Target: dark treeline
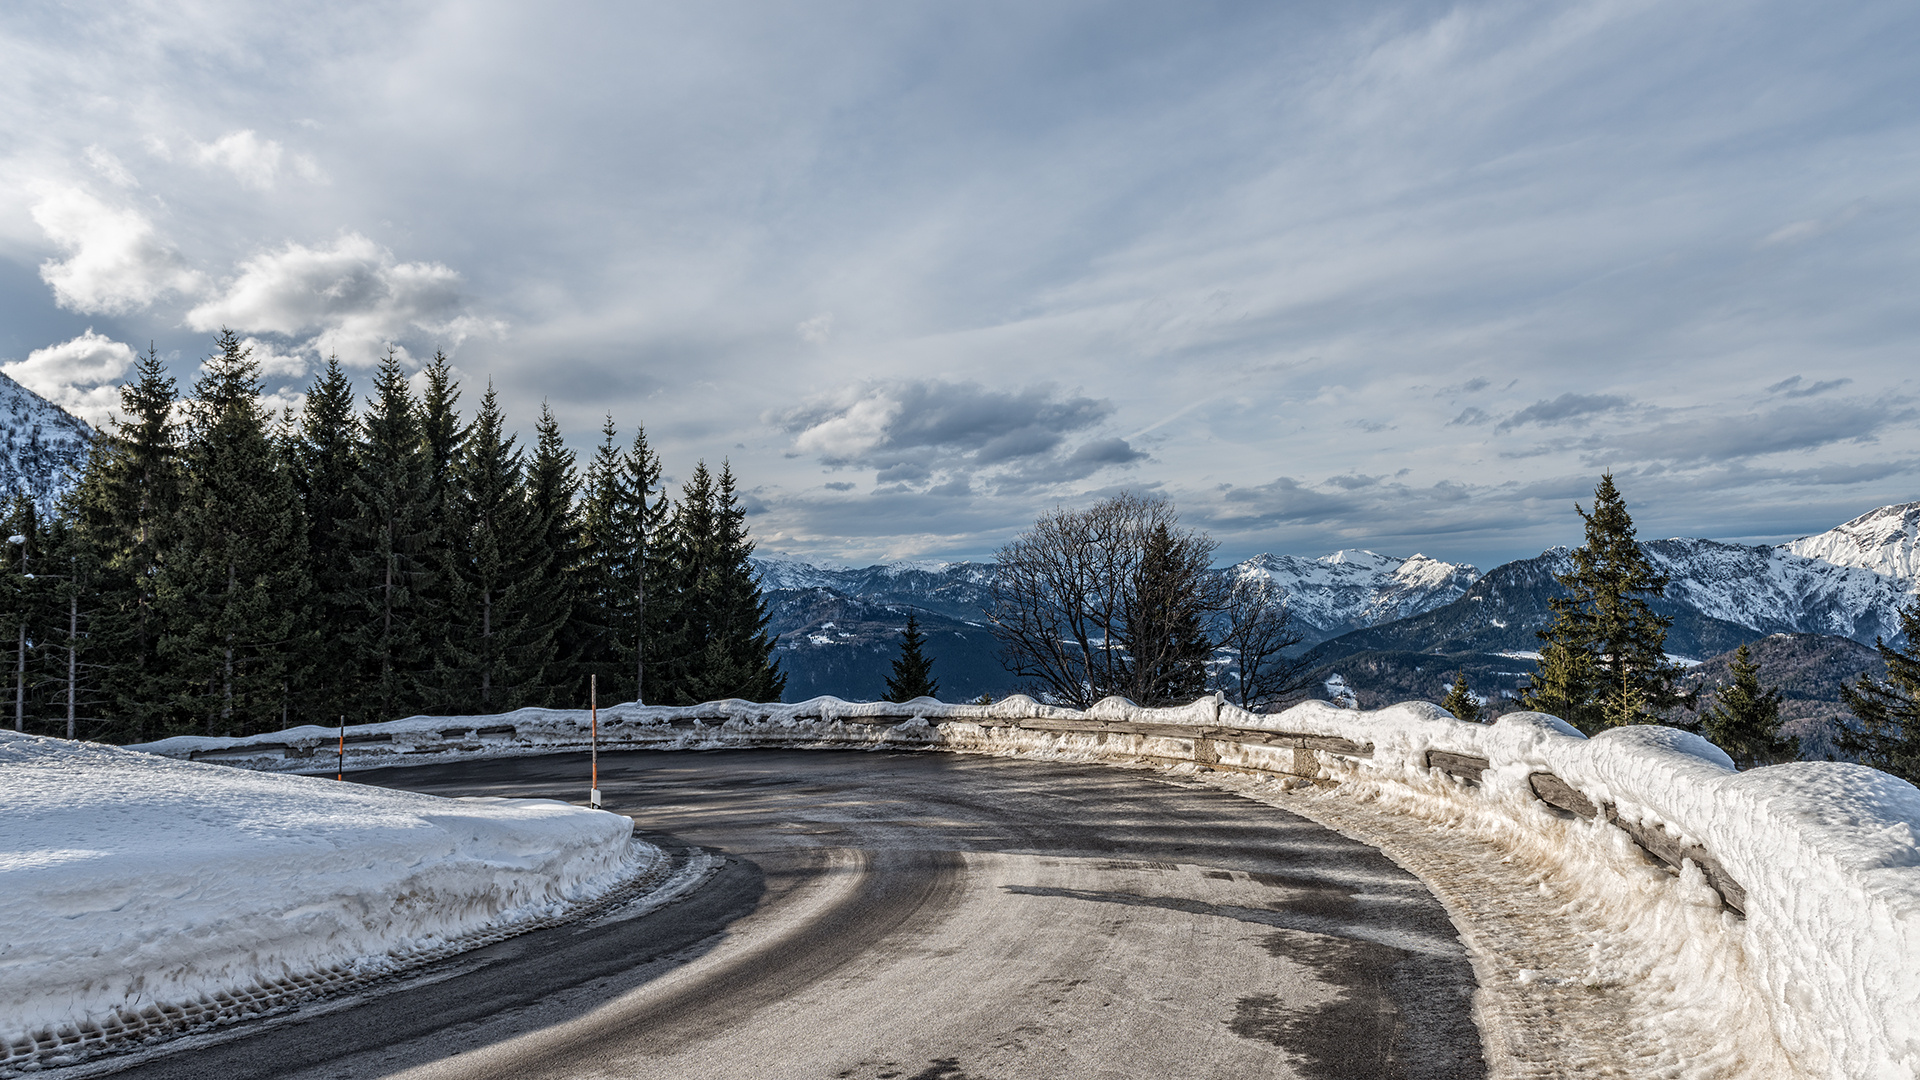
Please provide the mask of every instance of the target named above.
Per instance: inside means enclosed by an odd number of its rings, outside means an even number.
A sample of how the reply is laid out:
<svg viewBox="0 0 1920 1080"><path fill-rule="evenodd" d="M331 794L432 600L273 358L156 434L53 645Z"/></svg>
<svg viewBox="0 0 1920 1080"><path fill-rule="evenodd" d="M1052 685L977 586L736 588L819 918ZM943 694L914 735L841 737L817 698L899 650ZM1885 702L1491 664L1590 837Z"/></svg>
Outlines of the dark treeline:
<svg viewBox="0 0 1920 1080"><path fill-rule="evenodd" d="M304 723L373 722L417 714L490 714L530 705L581 707L596 675L602 700L681 704L731 697L777 701L784 687L749 557L753 546L729 466L714 474L702 462L673 500L642 428L623 445L611 418L583 470L544 406L531 449L516 446L490 386L468 421L446 359L436 354L418 399L393 355L379 369L362 410L341 367L331 360L310 387L302 414L276 416L263 404L257 367L234 334L224 331L186 401L151 349L122 393L122 419L101 434L76 485L46 521L17 498L5 523L6 689L17 727L124 743L180 734L246 734Z"/></svg>

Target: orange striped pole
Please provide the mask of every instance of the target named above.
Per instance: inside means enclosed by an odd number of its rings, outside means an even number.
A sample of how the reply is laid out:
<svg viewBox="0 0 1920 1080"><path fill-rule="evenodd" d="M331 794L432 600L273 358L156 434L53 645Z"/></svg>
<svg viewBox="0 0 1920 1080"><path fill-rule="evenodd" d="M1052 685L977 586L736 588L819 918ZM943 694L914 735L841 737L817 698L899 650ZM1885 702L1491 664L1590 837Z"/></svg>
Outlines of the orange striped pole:
<svg viewBox="0 0 1920 1080"><path fill-rule="evenodd" d="M601 802L601 798L597 780L597 674L591 674L590 679L590 706L591 726L590 745L591 781L589 803L590 808L599 809Z"/></svg>

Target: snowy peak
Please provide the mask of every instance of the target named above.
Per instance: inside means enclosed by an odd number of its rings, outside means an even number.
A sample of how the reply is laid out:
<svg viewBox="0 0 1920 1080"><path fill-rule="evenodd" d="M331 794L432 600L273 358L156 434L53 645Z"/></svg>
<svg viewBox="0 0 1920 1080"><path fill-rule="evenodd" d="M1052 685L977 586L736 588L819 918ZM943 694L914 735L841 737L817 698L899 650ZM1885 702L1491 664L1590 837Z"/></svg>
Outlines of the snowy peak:
<svg viewBox="0 0 1920 1080"><path fill-rule="evenodd" d="M1460 597L1481 575L1472 565L1447 563L1418 554L1403 558L1361 549L1349 549L1313 559L1284 555L1260 554L1226 569L1240 580L1264 577L1283 591L1297 628L1316 641L1352 630L1423 613L1445 605Z"/></svg>
<svg viewBox="0 0 1920 1080"><path fill-rule="evenodd" d="M94 432L88 424L0 373L0 503L18 493L28 495L43 514L72 486L86 457Z"/></svg>
<svg viewBox="0 0 1920 1080"><path fill-rule="evenodd" d="M1824 533L1799 539L1781 546L1793 554L1838 566L1863 568L1875 573L1909 582L1920 577L1920 501L1878 508Z"/></svg>

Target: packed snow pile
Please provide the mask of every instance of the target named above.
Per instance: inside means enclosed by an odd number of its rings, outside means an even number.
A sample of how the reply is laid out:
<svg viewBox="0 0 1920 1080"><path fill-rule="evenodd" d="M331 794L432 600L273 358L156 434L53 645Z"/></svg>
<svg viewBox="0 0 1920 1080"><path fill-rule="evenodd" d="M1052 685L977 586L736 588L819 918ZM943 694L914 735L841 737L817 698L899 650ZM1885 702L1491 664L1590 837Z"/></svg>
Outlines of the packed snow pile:
<svg viewBox="0 0 1920 1080"><path fill-rule="evenodd" d="M1278 714L1251 714L1210 698L1177 708L1149 709L1112 697L1083 712L1015 696L990 705L857 703L825 697L788 705L725 701L681 708L621 705L599 712L597 737L606 748L837 747L925 748L1227 770L1301 783L1332 781L1430 822L1493 838L1580 898L1581 918L1611 927L1665 987L1662 1008L1708 1017L1693 1026L1723 1031L1729 1054L1750 1062L1777 1053L1797 1074L1850 1079L1920 1076L1920 789L1858 765L1804 762L1737 772L1723 752L1697 736L1660 726L1617 729L1588 740L1559 719L1535 713L1510 714L1489 725L1460 722L1436 706L1415 702L1368 713L1311 701ZM347 767L586 749L593 726L585 712L529 709L492 717L418 717L344 731ZM344 738L339 729L308 728L242 739L177 737L145 749L273 770L332 770ZM1752 1054L1734 1044L1751 1036L1772 1041ZM1622 881L1637 882L1638 901L1614 893Z"/></svg>
<svg viewBox="0 0 1920 1080"><path fill-rule="evenodd" d="M385 972L500 928L542 921L625 882L652 853L631 841L631 819L547 800L453 799L176 761L110 747L0 732L0 789L5 791L5 827L0 833L0 1074L12 1066L58 1064L49 1051L71 1047L78 1058L94 1043L190 1028L192 1017L219 1015L222 1005L267 1000L273 988L338 983L343 973Z"/></svg>

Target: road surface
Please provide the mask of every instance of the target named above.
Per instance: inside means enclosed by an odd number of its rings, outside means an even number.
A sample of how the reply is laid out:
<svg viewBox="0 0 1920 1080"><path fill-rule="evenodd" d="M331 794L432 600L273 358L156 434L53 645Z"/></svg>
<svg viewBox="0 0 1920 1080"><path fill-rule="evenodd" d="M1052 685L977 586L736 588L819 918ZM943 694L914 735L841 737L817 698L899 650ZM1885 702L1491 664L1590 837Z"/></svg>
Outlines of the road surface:
<svg viewBox="0 0 1920 1080"><path fill-rule="evenodd" d="M411 1080L583 1080L600 1077L928 1080L1151 1077L1468 1078L1487 1074L1472 1014L1473 972L1445 911L1420 883L1375 850L1292 814L1222 792L1179 787L1113 768L930 753L730 751L604 753L599 760L604 802L679 860L706 858L714 875L684 899L636 918L542 930L456 957L361 1005L262 1024L236 1039L147 1061L116 1075L159 1080L405 1077ZM355 780L438 794L585 797L584 754L485 761L358 773Z"/></svg>

